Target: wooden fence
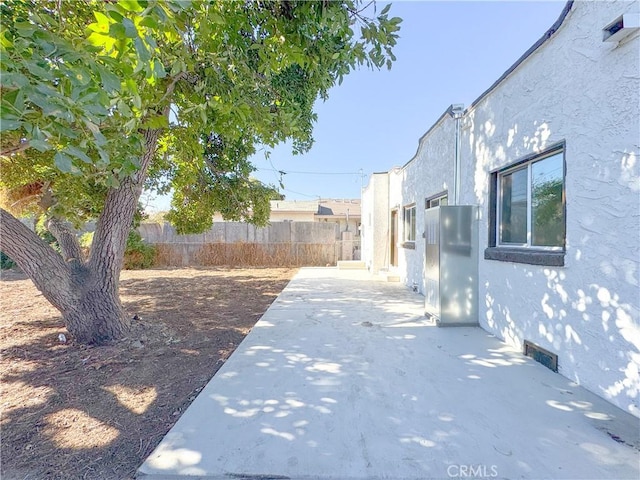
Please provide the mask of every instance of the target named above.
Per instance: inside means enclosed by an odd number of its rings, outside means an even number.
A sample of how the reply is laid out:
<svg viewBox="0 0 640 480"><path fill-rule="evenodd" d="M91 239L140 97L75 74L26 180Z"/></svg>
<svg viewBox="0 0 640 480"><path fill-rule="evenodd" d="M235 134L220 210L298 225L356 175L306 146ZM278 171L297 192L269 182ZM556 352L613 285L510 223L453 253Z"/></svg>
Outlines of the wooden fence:
<svg viewBox="0 0 640 480"><path fill-rule="evenodd" d="M170 224L143 224L138 228L144 240L157 247L156 265L166 267L197 266L268 266L272 267L289 266L318 266L335 265L338 260L356 260L360 258L360 246L359 237L354 238L354 232L340 232L338 224L326 222L275 222L263 228L240 222L221 222L214 224L210 230L202 234L192 235L178 235Z"/></svg>

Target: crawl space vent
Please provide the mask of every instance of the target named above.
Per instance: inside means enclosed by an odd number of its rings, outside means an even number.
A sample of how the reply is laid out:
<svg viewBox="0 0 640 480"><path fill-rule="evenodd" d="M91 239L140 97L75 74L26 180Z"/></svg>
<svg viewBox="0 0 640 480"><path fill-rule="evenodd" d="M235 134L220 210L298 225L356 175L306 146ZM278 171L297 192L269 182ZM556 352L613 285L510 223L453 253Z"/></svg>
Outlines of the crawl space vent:
<svg viewBox="0 0 640 480"><path fill-rule="evenodd" d="M529 357L540 363L555 372L559 371L558 370L558 356L555 354L529 341L525 340L524 343L524 355Z"/></svg>

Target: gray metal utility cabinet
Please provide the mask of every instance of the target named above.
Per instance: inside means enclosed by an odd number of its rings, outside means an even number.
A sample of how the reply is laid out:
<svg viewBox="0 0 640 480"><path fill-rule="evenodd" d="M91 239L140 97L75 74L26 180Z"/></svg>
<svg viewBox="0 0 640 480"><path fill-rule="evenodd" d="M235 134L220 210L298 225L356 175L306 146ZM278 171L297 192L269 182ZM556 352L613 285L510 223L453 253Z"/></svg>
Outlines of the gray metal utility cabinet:
<svg viewBox="0 0 640 480"><path fill-rule="evenodd" d="M425 314L435 319L438 326L465 326L478 325L478 217L479 211L477 206L465 205L457 206L450 205L426 209L425 214Z"/></svg>

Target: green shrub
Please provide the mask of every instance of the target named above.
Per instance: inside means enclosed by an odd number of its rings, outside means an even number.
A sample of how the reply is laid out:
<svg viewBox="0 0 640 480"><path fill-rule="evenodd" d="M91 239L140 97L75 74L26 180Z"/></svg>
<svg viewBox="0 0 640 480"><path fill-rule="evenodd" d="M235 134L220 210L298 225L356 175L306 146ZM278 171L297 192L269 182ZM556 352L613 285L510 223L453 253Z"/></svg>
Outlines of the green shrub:
<svg viewBox="0 0 640 480"><path fill-rule="evenodd" d="M144 269L152 267L154 263L156 254L156 248L144 242L141 236L137 230L133 229L129 233L125 250L123 267L126 269ZM94 232L87 232L80 236L79 241L81 247L87 254L91 246L93 240ZM0 251L0 269L9 269L15 267L15 262L8 256L4 253ZM59 249L57 242L53 236L45 229L37 233L54 248Z"/></svg>
<svg viewBox="0 0 640 480"><path fill-rule="evenodd" d="M132 229L128 236L125 251L123 265L124 269L144 269L152 267L154 263L156 254L156 248L144 242L137 230ZM79 239L80 245L82 249L88 252L92 244L94 232L85 232Z"/></svg>
<svg viewBox="0 0 640 480"><path fill-rule="evenodd" d="M94 234L93 230L92 232L86 232L80 236L79 241L80 245L82 249L86 249L88 251L91 247L93 239Z"/></svg>
<svg viewBox="0 0 640 480"><path fill-rule="evenodd" d="M58 242L54 235L46 228L46 220L45 216L41 216L37 223L35 225L35 233L55 250L59 253L62 253Z"/></svg>
<svg viewBox="0 0 640 480"><path fill-rule="evenodd" d="M7 255L3 252L0 251L0 269L4 270L13 268L15 266L15 262Z"/></svg>
<svg viewBox="0 0 640 480"><path fill-rule="evenodd" d="M155 247L144 242L141 236L137 230L132 229L129 234L127 241L124 258L124 263L123 267L126 269L145 269L153 266L156 254L156 249Z"/></svg>

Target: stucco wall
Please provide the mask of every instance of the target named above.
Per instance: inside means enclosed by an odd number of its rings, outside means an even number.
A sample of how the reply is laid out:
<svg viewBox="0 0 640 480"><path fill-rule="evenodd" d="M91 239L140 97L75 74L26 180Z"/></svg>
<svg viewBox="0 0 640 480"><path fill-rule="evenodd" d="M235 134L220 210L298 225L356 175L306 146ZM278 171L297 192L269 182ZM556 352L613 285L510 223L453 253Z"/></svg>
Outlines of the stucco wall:
<svg viewBox="0 0 640 480"><path fill-rule="evenodd" d="M380 269L388 267L389 210L389 173L373 173L367 186L363 189L362 196L361 216L362 228L362 259L369 270L373 273L378 273Z"/></svg>
<svg viewBox="0 0 640 480"><path fill-rule="evenodd" d="M361 216L362 220L361 235L361 259L365 264L368 270L372 271L373 261L373 220L373 200L374 198L373 175L366 186L361 189Z"/></svg>
<svg viewBox="0 0 640 480"><path fill-rule="evenodd" d="M404 201L401 190L403 177L403 169L399 168L395 168L389 171L388 185L389 183L389 205L387 213L389 225L387 239L387 253L388 263L392 262L391 255L392 230L395 228L396 232L394 247L397 252L397 260L396 265L389 269L396 270L401 276L401 278L404 282L406 275L406 258L404 255L404 251L401 247L404 232L403 225L402 208ZM395 226L391 225L393 219L391 214L392 210L397 212Z"/></svg>
<svg viewBox="0 0 640 480"><path fill-rule="evenodd" d="M281 222L285 221L306 222L311 222L315 221L315 212L304 212L282 211L273 211L272 209L270 216L270 222Z"/></svg>
<svg viewBox="0 0 640 480"><path fill-rule="evenodd" d="M489 173L562 140L566 143L566 251L564 267L548 267L479 259L479 322L482 327L519 348L527 339L559 355L559 372L635 415L640 417L640 296L639 292L640 250L640 180L637 163L640 155L640 40L637 32L620 44L602 42L602 28L623 14L640 10L638 2L575 2L560 28L495 87L465 112L461 134L461 203L480 205L480 253L489 245ZM401 206L417 202L416 250L400 249L399 274L407 285L417 282L422 291L424 255L424 199L446 189L452 196L454 120L443 116L421 141L416 157L398 173L390 172L389 208ZM384 203L375 196L375 205Z"/></svg>
<svg viewBox="0 0 640 480"><path fill-rule="evenodd" d="M638 212L640 188L637 165L639 142L639 94L640 50L638 36L618 46L602 41L602 28L623 13L638 10L638 3L620 2L576 2L558 32L522 64L504 82L469 111L465 119L462 185L473 185L473 191L462 189L462 201L481 205L482 217L480 228L481 250L488 246L488 173L559 141L565 141L567 218L565 267L544 267L485 260L480 260L480 324L511 344L521 346L524 340L529 340L559 355L559 372L640 417L638 398L640 354L639 286L638 280L640 219Z"/></svg>
<svg viewBox="0 0 640 480"><path fill-rule="evenodd" d="M424 226L425 199L447 191L451 196L455 150L455 121L446 111L429 131L420 139L418 149L413 159L407 163L397 177L399 181L393 188L392 196L400 207L400 218L402 222L402 207L416 203L416 239L414 249L400 248L400 263L399 267L401 280L407 285L412 287L416 285L419 292L424 294L425 289L424 262L425 251Z"/></svg>

